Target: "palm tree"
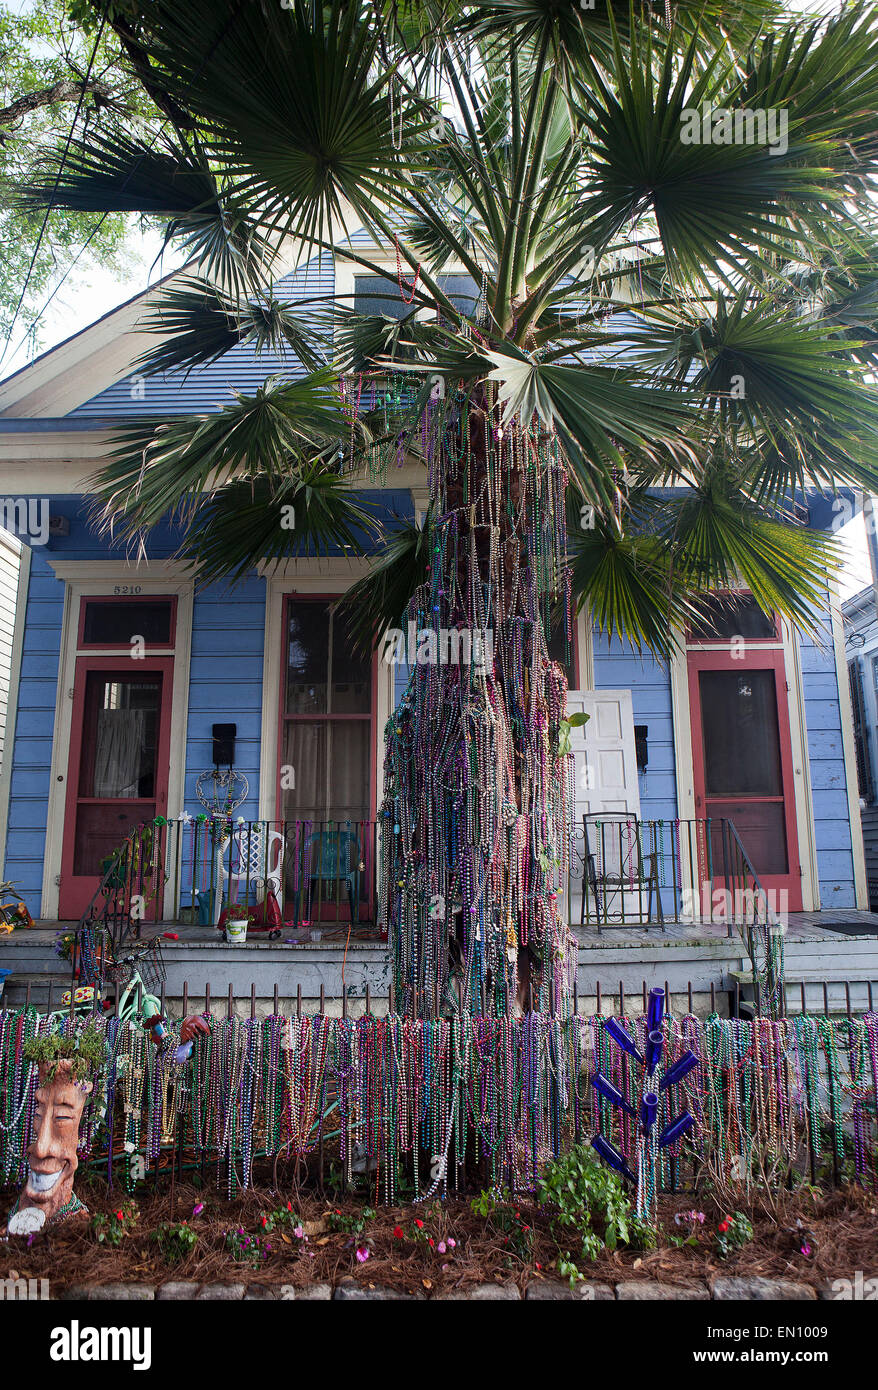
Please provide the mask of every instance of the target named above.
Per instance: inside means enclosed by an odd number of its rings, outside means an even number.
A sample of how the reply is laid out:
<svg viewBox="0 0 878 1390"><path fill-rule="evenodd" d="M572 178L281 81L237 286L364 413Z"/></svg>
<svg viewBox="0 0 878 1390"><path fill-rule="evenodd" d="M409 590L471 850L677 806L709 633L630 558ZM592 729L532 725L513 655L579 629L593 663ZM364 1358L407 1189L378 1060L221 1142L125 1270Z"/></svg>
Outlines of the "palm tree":
<svg viewBox="0 0 878 1390"><path fill-rule="evenodd" d="M152 324L164 337L142 369L194 368L241 342L289 353L291 371L210 415L130 424L93 482L100 524L139 537L171 511L182 521L181 552L204 577L242 576L259 560L328 547L378 547L373 571L347 597L363 642L407 620L430 648L442 631L484 632L493 642L492 660L417 665L388 729L381 896L394 943L398 1007L430 1016L452 1004L505 1012L527 988L538 1007L566 1007L574 953L557 901L569 793L564 675L547 657L546 628L556 610L586 602L601 628L665 657L704 593L746 584L763 608L813 627L834 548L802 523L807 487L878 486L878 410L869 380L875 361L876 245L873 204L878 98L878 30L869 7L852 3L826 20L790 22L774 0L666 0L664 7L599 0L592 7L556 0L186 0L152 0L129 25L136 37L139 74L169 116L158 141L91 134L23 198L28 206L139 212L164 219L169 239L188 248L200 270L165 295ZM391 452L425 465L432 499L424 525L377 526L353 488ZM277 288L278 268L291 245L301 260L329 256L385 283L385 300L364 314L342 296L290 303ZM296 530L281 525L283 508L295 509ZM392 266L375 246L396 247Z"/></svg>

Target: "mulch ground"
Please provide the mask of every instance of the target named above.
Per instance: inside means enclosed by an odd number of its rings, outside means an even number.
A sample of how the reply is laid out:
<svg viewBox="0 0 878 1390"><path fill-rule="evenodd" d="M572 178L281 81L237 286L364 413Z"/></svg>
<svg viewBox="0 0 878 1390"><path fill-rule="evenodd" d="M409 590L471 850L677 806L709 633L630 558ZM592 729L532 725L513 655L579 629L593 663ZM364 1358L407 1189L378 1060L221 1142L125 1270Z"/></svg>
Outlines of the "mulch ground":
<svg viewBox="0 0 878 1390"><path fill-rule="evenodd" d="M345 1277L402 1292L435 1293L497 1280L514 1282L523 1290L532 1280L555 1277L559 1249L548 1210L524 1200L514 1207L534 1244L529 1258L514 1250L490 1221L474 1214L464 1198L392 1208L379 1207L360 1237L327 1229L333 1213L361 1214L366 1198L332 1200L312 1192L255 1190L231 1202L213 1188L182 1185L176 1190L173 1220L187 1220L198 1233L198 1245L184 1260L169 1266L162 1257L152 1232L172 1216L168 1190L138 1194L138 1220L132 1233L117 1247L98 1245L85 1220L74 1220L34 1238L30 1247L21 1237L0 1245L0 1277L50 1278L53 1296L69 1285L192 1280L201 1283L289 1284L296 1287L319 1282L335 1284ZM822 1195L784 1194L775 1212L750 1210L755 1238L743 1249L721 1260L711 1234L727 1212L711 1198L689 1194L661 1198L659 1248L652 1251L604 1251L594 1263L580 1265L585 1278L610 1282L642 1278L671 1283L710 1279L717 1274L791 1279L816 1286L859 1269L869 1273L878 1269L878 1196L848 1186ZM289 1200L309 1235L304 1244L275 1230L268 1237L273 1251L256 1269L232 1259L223 1241L229 1227L264 1235L261 1217ZM92 1212L118 1210L123 1194L109 1195L104 1184L82 1178L76 1189ZM673 1247L667 1238L689 1232L674 1222L674 1215L694 1208L705 1211L696 1246ZM355 1252L367 1244L370 1256L360 1263ZM205 1204L201 1214L192 1214L197 1203Z"/></svg>

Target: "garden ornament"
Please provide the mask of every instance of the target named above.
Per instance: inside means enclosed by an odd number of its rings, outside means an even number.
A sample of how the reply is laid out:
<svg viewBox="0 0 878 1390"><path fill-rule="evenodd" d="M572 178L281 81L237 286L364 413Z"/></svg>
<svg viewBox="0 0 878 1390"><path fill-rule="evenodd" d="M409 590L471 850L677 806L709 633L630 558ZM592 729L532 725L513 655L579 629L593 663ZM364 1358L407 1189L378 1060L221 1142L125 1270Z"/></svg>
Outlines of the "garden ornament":
<svg viewBox="0 0 878 1390"><path fill-rule="evenodd" d="M77 1153L80 1123L86 1100L93 1088L92 1080L75 1080L71 1059L61 1058L52 1066L40 1066L31 1143L27 1151L28 1171L26 1182L8 1224L8 1234L30 1234L44 1225L74 1216L87 1214L86 1206L73 1194L73 1183L78 1164Z"/></svg>

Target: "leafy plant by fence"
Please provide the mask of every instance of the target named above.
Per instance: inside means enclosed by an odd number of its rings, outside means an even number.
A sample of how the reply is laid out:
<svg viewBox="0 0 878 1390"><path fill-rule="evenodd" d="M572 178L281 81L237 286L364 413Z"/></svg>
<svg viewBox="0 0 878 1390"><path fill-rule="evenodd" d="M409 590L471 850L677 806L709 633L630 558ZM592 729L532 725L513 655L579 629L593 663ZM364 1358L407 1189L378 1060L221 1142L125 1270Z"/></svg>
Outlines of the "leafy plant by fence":
<svg viewBox="0 0 878 1390"><path fill-rule="evenodd" d="M563 1152L572 1140L602 1133L630 1158L635 1138L632 1120L611 1110L588 1083L591 1073L601 1069L633 1104L635 1082L623 1057L608 1050L599 1018L531 1014L519 1019L472 1016L428 1022L394 1015L353 1019L315 1016L212 1019L209 1036L195 1042L190 1063L175 1064L173 1048L158 1052L141 1026L107 1016L91 1022L105 1034L108 1064L86 1107L81 1133L81 1152L97 1157L112 1180L129 1190L160 1163L171 1174L187 1149L215 1167L217 1182L229 1195L252 1182L255 1158L337 1159L349 1183L357 1166L371 1175L377 1197L393 1202L403 1174L421 1196L464 1185L467 1165L477 1163L487 1182L532 1191L544 1161ZM705 1176L721 1188L852 1177L873 1186L876 1176L876 1080L878 1076L878 1015L858 1017L801 1017L776 1021L669 1016L664 1023L668 1065L689 1047L699 1064L679 1089L697 1122L693 1135L660 1154L659 1186L676 1191ZM45 1018L32 1009L0 1013L0 1180L10 1183L22 1176L30 1134L36 1073L22 1057L26 1042L47 1030ZM639 1046L644 1044L645 1019L626 1021ZM65 1031L82 1025L68 1018Z"/></svg>

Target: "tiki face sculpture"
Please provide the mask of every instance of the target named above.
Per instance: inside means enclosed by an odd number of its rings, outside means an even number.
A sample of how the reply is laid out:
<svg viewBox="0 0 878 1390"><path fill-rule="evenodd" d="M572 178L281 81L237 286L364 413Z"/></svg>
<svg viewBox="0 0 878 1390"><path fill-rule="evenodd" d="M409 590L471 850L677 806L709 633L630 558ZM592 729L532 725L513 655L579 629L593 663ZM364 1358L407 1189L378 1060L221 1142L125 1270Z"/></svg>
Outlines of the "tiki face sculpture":
<svg viewBox="0 0 878 1390"><path fill-rule="evenodd" d="M36 1095L32 1142L28 1150L29 1167L27 1180L19 1201L19 1212L34 1206L42 1211L47 1223L56 1217L71 1200L74 1176L78 1165L77 1147L80 1123L86 1099L92 1088L91 1081L73 1082L69 1065L60 1061L54 1079L50 1081L42 1073Z"/></svg>

